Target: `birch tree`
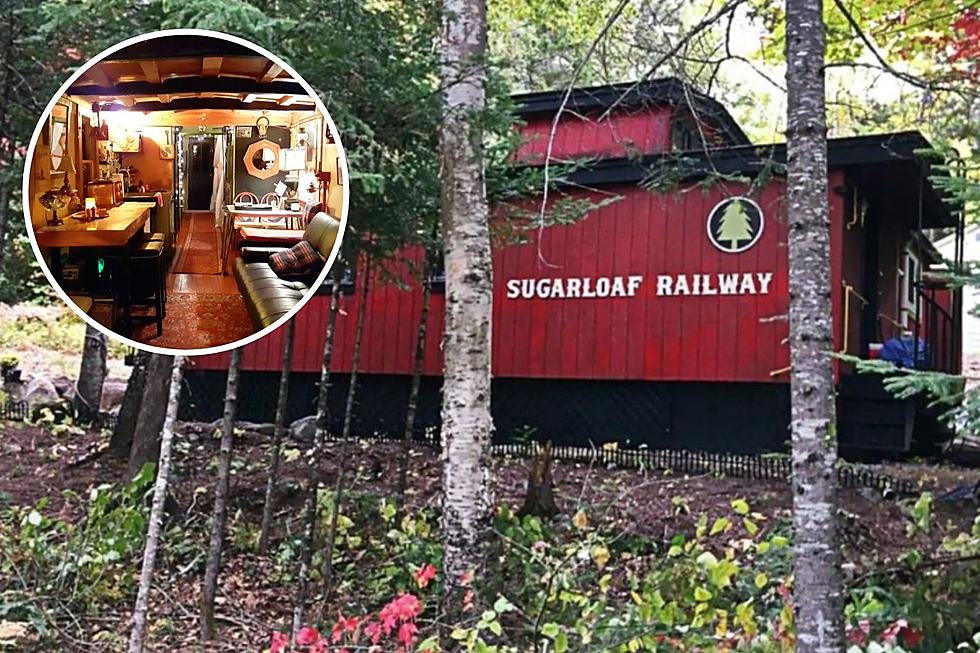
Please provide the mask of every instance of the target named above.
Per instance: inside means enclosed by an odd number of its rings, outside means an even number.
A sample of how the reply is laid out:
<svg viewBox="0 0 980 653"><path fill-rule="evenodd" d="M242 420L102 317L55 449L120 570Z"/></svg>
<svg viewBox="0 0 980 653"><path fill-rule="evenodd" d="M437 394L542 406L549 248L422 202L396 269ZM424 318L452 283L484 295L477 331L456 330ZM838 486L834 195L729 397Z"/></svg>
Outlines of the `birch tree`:
<svg viewBox="0 0 980 653"><path fill-rule="evenodd" d="M167 495L171 464L171 448L179 404L184 358L178 357L172 359L167 409L161 435L160 450L147 535L136 602L132 619L132 626L127 652L132 653L142 653L144 644L149 595L151 589L155 563L162 527L164 506Z"/></svg>
<svg viewBox="0 0 980 653"><path fill-rule="evenodd" d="M789 227L791 414L794 526L795 539L794 588L798 650L810 653L836 653L843 650L842 591L840 572L840 551L835 524L837 504L835 395L830 355L833 348L831 324L830 248L824 70L825 38L821 0L787 0L787 140Z"/></svg>
<svg viewBox="0 0 980 653"><path fill-rule="evenodd" d="M281 450L281 445L286 429L290 377L295 330L295 316L286 323L281 363L281 371L277 402L274 432L268 472L263 511L260 530L259 545L259 553L265 553L268 548L277 481Z"/></svg>
<svg viewBox="0 0 980 653"><path fill-rule="evenodd" d="M82 355L73 404L76 415L83 421L89 421L97 417L99 413L104 383L107 372L107 338L102 332L86 323Z"/></svg>
<svg viewBox="0 0 980 653"><path fill-rule="evenodd" d="M224 404L222 428L214 502L211 521L210 539L202 591L201 620L201 639L206 642L214 637L214 606L222 554L224 530L227 514L227 502L234 435L240 362L242 347L231 351Z"/></svg>
<svg viewBox="0 0 980 653"><path fill-rule="evenodd" d="M444 490L442 523L444 546L445 602L451 618L460 614L467 579L482 568L489 525L490 502L488 476L489 445L492 431L490 383L492 279L481 116L486 104L486 5L484 0L443 0L443 22L440 71L444 115L439 131L446 282L442 424L443 486Z"/></svg>

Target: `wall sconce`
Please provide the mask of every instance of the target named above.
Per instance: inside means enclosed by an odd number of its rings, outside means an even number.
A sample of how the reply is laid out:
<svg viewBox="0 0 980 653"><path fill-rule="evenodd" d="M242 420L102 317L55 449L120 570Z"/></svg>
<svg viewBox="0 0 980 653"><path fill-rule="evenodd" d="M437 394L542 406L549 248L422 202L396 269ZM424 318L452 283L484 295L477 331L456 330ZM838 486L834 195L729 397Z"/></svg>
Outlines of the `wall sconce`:
<svg viewBox="0 0 980 653"><path fill-rule="evenodd" d="M258 132L259 137L263 138L266 136L270 122L269 117L262 115L256 121L256 125Z"/></svg>

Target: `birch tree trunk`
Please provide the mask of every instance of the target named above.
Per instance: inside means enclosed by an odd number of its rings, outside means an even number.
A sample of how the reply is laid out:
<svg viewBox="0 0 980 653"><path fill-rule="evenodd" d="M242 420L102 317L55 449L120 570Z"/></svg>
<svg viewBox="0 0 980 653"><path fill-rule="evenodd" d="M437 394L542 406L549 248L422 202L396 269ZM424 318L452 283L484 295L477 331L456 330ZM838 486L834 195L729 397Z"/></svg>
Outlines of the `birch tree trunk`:
<svg viewBox="0 0 980 653"><path fill-rule="evenodd" d="M275 427L271 452L260 533L259 544L259 552L264 554L268 548L276 488L278 483L278 474L282 440L286 429L291 362L295 331L295 316L286 323L281 364L281 373L277 403Z"/></svg>
<svg viewBox="0 0 980 653"><path fill-rule="evenodd" d="M201 622L201 639L206 642L214 637L214 606L222 554L224 530L227 514L227 499L234 438L234 429L242 347L231 351L225 396L217 475L211 523L210 538L202 591Z"/></svg>
<svg viewBox="0 0 980 653"><path fill-rule="evenodd" d="M444 545L445 605L451 623L461 612L467 579L482 568L490 520L488 456L492 428L490 384L492 280L488 216L484 171L481 115L485 107L486 4L484 0L443 0L443 14L441 82L443 88L444 116L439 132L446 282L442 424L443 487L444 491L442 524Z"/></svg>
<svg viewBox="0 0 980 653"><path fill-rule="evenodd" d="M81 362L73 402L75 412L79 419L86 422L90 421L98 416L100 410L102 393L107 370L107 340L105 334L86 323Z"/></svg>
<svg viewBox="0 0 980 653"><path fill-rule="evenodd" d="M843 650L842 584L840 574L840 547L836 534L837 501L835 395L830 354L832 350L829 214L824 75L825 40L821 0L787 0L787 80L788 94L787 139L789 226L791 409L794 527L794 601L796 605L797 650L809 653L837 653Z"/></svg>
<svg viewBox="0 0 980 653"><path fill-rule="evenodd" d="M308 589L313 547L317 523L317 498L320 479L320 456L329 426L329 404L328 404L335 325L340 303L342 264L338 256L334 264L331 299L326 328L317 405L316 424L313 446L310 452L308 468L309 472L307 497L305 509L305 527L304 538L297 581L296 603L294 607L291 634L291 641L294 646L297 634L303 625Z"/></svg>
<svg viewBox="0 0 980 653"><path fill-rule="evenodd" d="M355 335L352 352L351 373L346 401L338 461L338 471L335 483L331 516L323 551L322 579L325 595L330 593L332 586L332 560L335 548L339 517L343 503L343 497L349 451L348 451L351 432L362 339L367 308L367 303L371 269L370 258L367 259L364 270L364 278L361 288L355 330Z"/></svg>
<svg viewBox="0 0 980 653"><path fill-rule="evenodd" d="M137 426L137 422L141 409L148 366L152 355L148 352L141 350L136 353L133 368L130 375L120 408L116 424L110 439L109 447L112 454L121 459L128 458Z"/></svg>
<svg viewBox="0 0 980 653"><path fill-rule="evenodd" d="M405 427L403 434L401 456L399 462L399 467L397 487L397 497L399 506L403 505L407 486L407 478L411 445L414 438L414 428L416 419L419 393L424 363L425 348L431 293L431 281L429 275L428 255L426 254L421 272L423 287L422 302L417 330L413 366L413 371L406 411Z"/></svg>
<svg viewBox="0 0 980 653"><path fill-rule="evenodd" d="M178 410L184 358L176 357L172 361L166 416L162 428L160 452L154 488L151 510L136 602L132 619L132 627L128 647L128 653L142 653L143 649L149 596L154 571L155 559L161 533L165 501L167 496L171 462L171 447Z"/></svg>
<svg viewBox="0 0 980 653"><path fill-rule="evenodd" d="M152 354L147 371L143 396L131 447L127 472L129 479L136 475L146 463L156 460L159 455L161 439L161 429L169 407L168 400L171 378L166 372L173 366L173 356L159 354Z"/></svg>

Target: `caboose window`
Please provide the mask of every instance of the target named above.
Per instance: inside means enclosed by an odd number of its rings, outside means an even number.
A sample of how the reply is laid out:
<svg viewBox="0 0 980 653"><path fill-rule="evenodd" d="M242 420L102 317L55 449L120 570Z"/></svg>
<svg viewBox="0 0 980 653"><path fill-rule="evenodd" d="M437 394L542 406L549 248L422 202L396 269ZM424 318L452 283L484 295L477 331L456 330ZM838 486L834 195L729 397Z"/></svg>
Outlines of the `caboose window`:
<svg viewBox="0 0 980 653"><path fill-rule="evenodd" d="M919 259L913 252L906 250L902 256L902 266L900 271L901 279L901 308L903 326L907 325L910 317L913 321L918 319L918 284L921 274L921 268Z"/></svg>
<svg viewBox="0 0 980 653"><path fill-rule="evenodd" d="M699 136L685 118L675 118L671 124L671 149L674 151L688 151L700 148L700 140Z"/></svg>

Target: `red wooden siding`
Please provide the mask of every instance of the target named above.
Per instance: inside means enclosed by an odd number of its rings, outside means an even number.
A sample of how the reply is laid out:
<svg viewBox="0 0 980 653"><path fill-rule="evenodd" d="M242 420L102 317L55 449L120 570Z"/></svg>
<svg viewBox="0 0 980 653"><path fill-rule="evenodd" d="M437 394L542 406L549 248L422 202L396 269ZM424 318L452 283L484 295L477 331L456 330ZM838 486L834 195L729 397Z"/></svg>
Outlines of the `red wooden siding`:
<svg viewBox="0 0 980 653"><path fill-rule="evenodd" d="M552 147L552 158L557 160L593 157L624 157L638 153L647 154L669 150L670 138L671 107L663 107L656 109L644 109L633 112L616 112L602 121L598 120L601 113L588 114L584 116L569 112L563 114ZM524 141L515 156L516 160L525 163L542 163L545 158L553 118L549 116L530 119L518 130Z"/></svg>
<svg viewBox="0 0 980 653"><path fill-rule="evenodd" d="M707 191L694 184L669 195L650 193L634 186L611 189L623 198L592 213L576 224L546 228L540 238L532 231L530 243L497 249L494 254L493 374L503 377L633 380L678 380L787 382L789 374L773 374L788 366L787 321L788 290L784 182L774 178L756 199L766 215L763 235L751 249L736 255L717 250L706 237L706 219L712 207L725 197L745 191L736 184L717 185ZM361 369L367 373L410 374L422 293L403 262L390 262L372 272ZM634 297L508 299L506 283L511 279L572 278L624 277L643 275L643 281ZM658 274L769 273L773 273L768 295L657 296ZM298 314L294 369L299 372L319 371L329 296L317 296ZM344 295L337 326L334 371L349 371L359 295ZM441 374L444 295L433 292L424 370L430 376ZM252 370L278 370L282 340L278 331L246 348L242 366ZM833 235L835 325L839 323L843 200L830 192ZM227 366L227 355L198 358L193 363L206 369ZM419 250L404 253L417 262ZM830 189L840 182L832 175Z"/></svg>

